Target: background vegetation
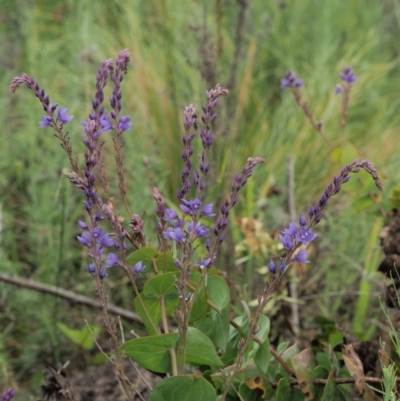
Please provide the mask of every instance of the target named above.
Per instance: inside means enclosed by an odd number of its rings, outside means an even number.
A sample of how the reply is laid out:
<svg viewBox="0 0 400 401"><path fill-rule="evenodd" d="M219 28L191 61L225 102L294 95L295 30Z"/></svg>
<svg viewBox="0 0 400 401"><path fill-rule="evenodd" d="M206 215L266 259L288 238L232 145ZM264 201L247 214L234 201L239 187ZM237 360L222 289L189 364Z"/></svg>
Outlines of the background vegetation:
<svg viewBox="0 0 400 401"><path fill-rule="evenodd" d="M326 135L335 146L340 146L340 99L334 92L340 70L347 65L355 70L358 80L353 86L344 143L361 157L371 160L383 177L386 190L376 207L362 208L359 201L369 194L370 188L362 185L353 187L351 196L342 195L331 205L319 230L319 240L309 268L300 272L299 292L303 329L314 330L316 318L341 319L366 337L374 334L368 328L379 315L380 276L374 274L379 260L377 235L384 221L378 210L390 211L389 195L399 179L400 79L399 55L400 23L400 4L390 0L282 1L219 0L203 2L176 0L117 1L61 0L2 0L0 4L0 116L1 120L0 175L0 271L93 296L91 281L84 269L85 256L75 238L79 231L75 222L82 214L80 194L73 189L63 174L69 163L52 134L37 127L42 115L40 105L31 93L21 90L14 96L7 94L11 78L24 72L34 77L50 95L52 102L68 108L74 119L69 125L75 152L82 152L80 124L90 111L96 69L103 59L115 57L120 49L129 48L133 66L124 82L123 113L132 116L133 127L127 134L125 152L131 210L146 215L148 240L153 238L153 209L152 190L155 185L173 203L179 181L183 108L191 102L199 109L206 90L218 83L232 91L222 102L213 153L215 187L210 193L209 202L215 202L227 192L233 172L239 171L249 156L262 156L267 162L257 170L247 190L239 201L225 255L218 266L236 278L241 296L255 296L253 283L259 280L270 244L268 237L283 228L289 221L287 202L287 157L291 156L295 164L295 192L298 214L317 201L325 186L341 166L332 160L331 150L306 120L288 91L280 89L279 80L287 70L294 70L305 82L304 93L316 118L324 121ZM59 331L56 323L62 321L71 327L82 327L83 318L96 322L95 312L51 297L0 283L0 389L7 383L37 388L43 363L73 359L77 351ZM121 290L113 302L132 308L123 283L116 281ZM243 218L251 218L257 230L243 224ZM346 302L349 298L354 302L356 313Z"/></svg>

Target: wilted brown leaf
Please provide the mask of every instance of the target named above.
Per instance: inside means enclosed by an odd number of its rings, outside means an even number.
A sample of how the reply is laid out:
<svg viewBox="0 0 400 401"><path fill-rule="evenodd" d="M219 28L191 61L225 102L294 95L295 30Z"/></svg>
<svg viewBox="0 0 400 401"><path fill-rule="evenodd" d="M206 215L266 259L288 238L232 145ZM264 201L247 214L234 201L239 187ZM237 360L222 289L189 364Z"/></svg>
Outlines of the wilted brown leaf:
<svg viewBox="0 0 400 401"><path fill-rule="evenodd" d="M355 381L355 385L359 393L364 396L366 401L380 401L380 399L369 386L365 383L363 365L359 357L355 351L352 344L344 345L343 344L342 349L343 357L346 367L351 375Z"/></svg>

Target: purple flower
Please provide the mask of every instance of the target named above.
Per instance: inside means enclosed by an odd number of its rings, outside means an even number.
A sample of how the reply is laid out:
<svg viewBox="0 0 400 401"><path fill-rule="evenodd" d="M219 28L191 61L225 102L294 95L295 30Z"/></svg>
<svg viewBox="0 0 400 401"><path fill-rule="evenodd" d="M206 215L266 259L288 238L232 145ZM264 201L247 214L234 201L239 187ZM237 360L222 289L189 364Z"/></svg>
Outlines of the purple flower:
<svg viewBox="0 0 400 401"><path fill-rule="evenodd" d="M341 79L349 84L351 84L355 82L357 78L356 77L353 70L352 71L350 67L345 67L342 72L339 75Z"/></svg>
<svg viewBox="0 0 400 401"><path fill-rule="evenodd" d="M194 224L192 221L188 223L188 230L190 233L194 231L195 231L197 237L202 238L206 237L208 234L210 230L204 226L202 226L199 222L197 223L196 224L193 228Z"/></svg>
<svg viewBox="0 0 400 401"><path fill-rule="evenodd" d="M15 394L15 391L11 388L10 388L7 390L1 395L0 400L1 401L8 401L12 399L10 398L13 398Z"/></svg>
<svg viewBox="0 0 400 401"><path fill-rule="evenodd" d="M207 204L206 204L201 212L200 216L211 217L217 215L213 213L212 214L213 204L211 203Z"/></svg>
<svg viewBox="0 0 400 401"><path fill-rule="evenodd" d="M279 235L279 237L285 249L290 251L293 247L293 244L292 237L286 234L284 235Z"/></svg>
<svg viewBox="0 0 400 401"><path fill-rule="evenodd" d="M192 265L199 267L201 269L209 268L211 266L213 259L214 258L206 258L208 259L201 258L200 261L200 263Z"/></svg>
<svg viewBox="0 0 400 401"><path fill-rule="evenodd" d="M176 212L172 209L166 209L165 212L164 221L170 221L176 219L178 219L178 216Z"/></svg>
<svg viewBox="0 0 400 401"><path fill-rule="evenodd" d="M306 226L306 219L304 215L304 214L300 216L299 221L299 225L302 227Z"/></svg>
<svg viewBox="0 0 400 401"><path fill-rule="evenodd" d="M342 93L343 91L342 86L339 84L337 84L335 88L335 94L337 94L337 95Z"/></svg>
<svg viewBox="0 0 400 401"><path fill-rule="evenodd" d="M88 232L84 232L79 236L77 236L78 241L83 245L89 247L91 246L91 237Z"/></svg>
<svg viewBox="0 0 400 401"><path fill-rule="evenodd" d="M286 235L294 237L295 236L297 232L297 228L296 224L292 223L290 223L288 228L283 230L283 234Z"/></svg>
<svg viewBox="0 0 400 401"><path fill-rule="evenodd" d="M118 259L117 255L113 254L114 253L109 253L106 260L106 267L110 267L117 266L118 264Z"/></svg>
<svg viewBox="0 0 400 401"><path fill-rule="evenodd" d="M296 77L296 74L290 71L288 71L283 79L281 79L281 88L294 87L298 88L299 87L303 86L303 80Z"/></svg>
<svg viewBox="0 0 400 401"><path fill-rule="evenodd" d="M44 128L48 127L52 125L52 117L48 116L43 116L41 121L39 123L39 127Z"/></svg>
<svg viewBox="0 0 400 401"><path fill-rule="evenodd" d="M173 240L179 243L183 243L185 240L185 235L183 231L180 227L179 227L175 229L169 228L163 234L165 239L169 240Z"/></svg>
<svg viewBox="0 0 400 401"><path fill-rule="evenodd" d="M119 124L118 126L121 131L125 131L130 129L132 125L132 123L130 123L131 117L127 116L122 116L121 118L120 116Z"/></svg>
<svg viewBox="0 0 400 401"><path fill-rule="evenodd" d="M99 244L103 247L109 247L114 245L114 241L113 240L105 231L100 229L96 227L92 232L92 236L96 241Z"/></svg>
<svg viewBox="0 0 400 401"><path fill-rule="evenodd" d="M286 263L282 260L281 259L279 269L279 273L281 274L283 273L286 266Z"/></svg>
<svg viewBox="0 0 400 401"><path fill-rule="evenodd" d="M86 271L91 274L93 275L96 271L96 267L95 263L93 263L91 264L86 266Z"/></svg>
<svg viewBox="0 0 400 401"><path fill-rule="evenodd" d="M300 250L296 255L293 260L293 261L301 263L309 263L309 261L307 259L307 250Z"/></svg>
<svg viewBox="0 0 400 401"><path fill-rule="evenodd" d="M146 266L145 265L144 266L142 261L137 262L133 267L132 270L135 275L140 273L143 272Z"/></svg>
<svg viewBox="0 0 400 401"><path fill-rule="evenodd" d="M107 114L103 114L100 118L99 120L101 128L101 132L108 132L112 129L112 125L110 121L109 117Z"/></svg>
<svg viewBox="0 0 400 401"><path fill-rule="evenodd" d="M84 222L80 220L78 220L78 225L79 225L81 229L86 230L88 230L89 229L87 224Z"/></svg>
<svg viewBox="0 0 400 401"><path fill-rule="evenodd" d="M305 227L301 227L299 231L296 235L295 240L302 243L302 245L307 245L307 244L315 239L317 235L313 233Z"/></svg>
<svg viewBox="0 0 400 401"><path fill-rule="evenodd" d="M58 121L60 121L64 125L70 122L73 118L73 116L69 116L68 113L68 109L66 108L59 108L58 111Z"/></svg>
<svg viewBox="0 0 400 401"><path fill-rule="evenodd" d="M197 198L191 201L188 201L184 199L181 200L182 204L181 203L180 208L184 214L195 215L201 206L201 201Z"/></svg>
<svg viewBox="0 0 400 401"><path fill-rule="evenodd" d="M276 268L275 264L272 259L271 259L269 263L268 262L267 266L271 274L275 274L276 272Z"/></svg>

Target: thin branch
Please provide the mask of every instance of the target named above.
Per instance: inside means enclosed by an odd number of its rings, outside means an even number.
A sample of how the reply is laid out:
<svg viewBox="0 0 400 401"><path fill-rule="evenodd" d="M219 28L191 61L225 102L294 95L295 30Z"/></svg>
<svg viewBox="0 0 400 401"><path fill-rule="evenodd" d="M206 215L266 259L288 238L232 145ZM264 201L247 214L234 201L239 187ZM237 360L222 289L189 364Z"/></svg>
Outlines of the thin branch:
<svg viewBox="0 0 400 401"><path fill-rule="evenodd" d="M290 288L290 294L291 298L296 302L291 302L292 326L293 332L297 338L299 337L300 331L300 324L299 311L298 298L297 269L292 269L292 275L289 286ZM288 204L290 220L293 222L297 220L296 204L295 199L295 176L294 161L293 156L290 155L287 159L288 163Z"/></svg>
<svg viewBox="0 0 400 401"><path fill-rule="evenodd" d="M98 301L86 296L71 291L41 283L30 279L23 279L18 277L0 273L0 281L6 282L20 287L54 295L72 302L81 304L95 308L102 308ZM126 319L140 323L142 323L141 317L135 313L113 305L108 305L108 312L115 315L120 316Z"/></svg>

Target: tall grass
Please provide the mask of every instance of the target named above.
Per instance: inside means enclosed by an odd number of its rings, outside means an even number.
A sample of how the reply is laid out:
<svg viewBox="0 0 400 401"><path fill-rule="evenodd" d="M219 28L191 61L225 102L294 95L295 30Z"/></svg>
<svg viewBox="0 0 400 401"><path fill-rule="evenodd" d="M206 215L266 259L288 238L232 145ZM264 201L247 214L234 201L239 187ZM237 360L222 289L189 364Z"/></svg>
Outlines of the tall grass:
<svg viewBox="0 0 400 401"><path fill-rule="evenodd" d="M398 142L400 123L400 77L398 53L394 45L399 39L399 6L389 1L355 0L279 2L250 2L245 10L236 2L199 3L180 0L115 1L63 0L42 2L4 2L0 7L2 52L0 56L0 116L2 123L0 169L1 201L3 208L0 261L3 271L85 291L86 275L81 268L84 256L75 244L76 220L81 215L80 200L61 173L68 163L57 142L48 131L39 129L40 107L29 91L20 91L12 98L6 93L9 80L24 71L35 77L51 96L51 101L68 108L74 119L70 126L71 139L76 152L83 152L80 143L81 122L87 116L94 91L94 73L102 59L113 57L123 48L128 48L132 57L133 67L124 83L123 113L133 116L134 127L126 135L125 159L131 208L136 214L146 212L151 222L152 188L156 185L167 199L173 201L181 168L180 162L183 107L191 103L199 105L206 89L215 84L232 85L230 97L221 102L222 121L216 130L216 145L213 152L221 167L215 174L216 190L210 196L210 202L229 189L224 182L240 169L248 156L263 156L268 162L254 175L253 192L246 197L255 201L246 205L244 194L239 203L238 215L258 214L257 201L266 197L265 189L271 184L285 191L287 154L295 157L296 195L299 213L317 200L326 183L339 167L328 161L331 151L307 122L288 92L279 89L279 80L287 69L295 71L305 80L304 92L317 119L323 120L327 137L338 146L340 141L340 99L333 94L339 71L349 64L359 79L353 87L345 139L357 148L361 157L371 159L392 186L399 171ZM349 261L363 262L362 253L375 218L362 211L356 217L343 193L323 227L322 240L332 256L311 271L318 277L325 276L324 287L326 293L345 290L360 274L352 269ZM13 296L14 291L0 283L9 296L11 305L20 310L41 303L39 295ZM33 345L25 345L23 353L32 357L11 363L32 372L38 351ZM317 304L321 314L329 310L332 298L325 296ZM287 222L264 221L267 232L281 227ZM15 329L16 339L22 342L26 331L22 325ZM37 335L46 336L45 324L39 326ZM149 222L147 230L149 236L153 228ZM0 321L7 322L7 313ZM12 358L20 355L15 349Z"/></svg>

